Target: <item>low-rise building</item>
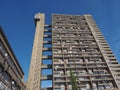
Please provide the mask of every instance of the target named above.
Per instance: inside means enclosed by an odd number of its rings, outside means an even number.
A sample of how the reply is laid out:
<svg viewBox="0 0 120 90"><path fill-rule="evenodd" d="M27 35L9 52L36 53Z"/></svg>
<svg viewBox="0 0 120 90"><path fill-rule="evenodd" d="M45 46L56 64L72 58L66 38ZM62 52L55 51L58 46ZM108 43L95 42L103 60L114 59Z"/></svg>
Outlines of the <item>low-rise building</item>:
<svg viewBox="0 0 120 90"><path fill-rule="evenodd" d="M0 90L24 90L24 82L23 84L24 73L19 63L18 62L18 61L8 41L3 31L2 30L1 26L0 29Z"/></svg>

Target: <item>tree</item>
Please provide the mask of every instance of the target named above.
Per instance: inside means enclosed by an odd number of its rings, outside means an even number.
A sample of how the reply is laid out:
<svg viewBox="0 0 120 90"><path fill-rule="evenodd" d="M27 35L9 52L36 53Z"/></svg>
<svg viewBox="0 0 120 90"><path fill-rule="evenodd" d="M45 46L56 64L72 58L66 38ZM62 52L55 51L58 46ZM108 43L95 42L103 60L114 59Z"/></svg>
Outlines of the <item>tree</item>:
<svg viewBox="0 0 120 90"><path fill-rule="evenodd" d="M77 87L76 76L75 77L72 71L70 71L70 76L71 80L72 90L77 90Z"/></svg>

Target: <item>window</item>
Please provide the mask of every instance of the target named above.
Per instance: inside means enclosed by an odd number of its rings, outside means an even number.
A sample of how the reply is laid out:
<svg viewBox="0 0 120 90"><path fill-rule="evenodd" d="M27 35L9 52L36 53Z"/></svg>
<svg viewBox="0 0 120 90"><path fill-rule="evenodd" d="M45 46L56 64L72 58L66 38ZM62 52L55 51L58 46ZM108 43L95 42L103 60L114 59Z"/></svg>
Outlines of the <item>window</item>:
<svg viewBox="0 0 120 90"><path fill-rule="evenodd" d="M44 41L52 41L52 38L44 38Z"/></svg>
<svg viewBox="0 0 120 90"><path fill-rule="evenodd" d="M41 86L40 84L41 88L53 87L52 86L52 80L41 80Z"/></svg>
<svg viewBox="0 0 120 90"><path fill-rule="evenodd" d="M52 33L50 32L44 32L44 35L52 35Z"/></svg>
<svg viewBox="0 0 120 90"><path fill-rule="evenodd" d="M47 75L52 75L52 69L42 69L42 76Z"/></svg>
<svg viewBox="0 0 120 90"><path fill-rule="evenodd" d="M4 71L3 78L7 83L10 79L10 76L5 72Z"/></svg>
<svg viewBox="0 0 120 90"><path fill-rule="evenodd" d="M43 59L42 62L42 64L52 64L52 60L50 59Z"/></svg>
<svg viewBox="0 0 120 90"><path fill-rule="evenodd" d="M43 44L43 47L46 48L51 48L52 46L52 44Z"/></svg>
<svg viewBox="0 0 120 90"><path fill-rule="evenodd" d="M52 55L52 51L43 51L43 56L50 55Z"/></svg>

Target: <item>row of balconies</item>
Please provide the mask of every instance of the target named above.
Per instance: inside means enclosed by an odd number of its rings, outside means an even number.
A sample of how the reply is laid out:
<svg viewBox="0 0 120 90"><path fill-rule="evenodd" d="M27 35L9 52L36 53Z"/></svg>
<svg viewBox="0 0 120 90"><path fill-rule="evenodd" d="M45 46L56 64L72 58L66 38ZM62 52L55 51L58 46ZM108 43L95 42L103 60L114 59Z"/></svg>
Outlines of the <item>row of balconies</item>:
<svg viewBox="0 0 120 90"><path fill-rule="evenodd" d="M92 77L95 76L93 77L98 76L103 76L101 77L107 76L111 76L111 74L95 74L97 73L89 74L82 73L80 74L75 75L78 76L82 77L82 76L86 77L90 76ZM66 77L70 77L70 74L54 74L54 77L58 78L62 77L60 78ZM98 71L98 73L99 73L99 72Z"/></svg>
<svg viewBox="0 0 120 90"><path fill-rule="evenodd" d="M91 52L96 53L94 52L99 53L100 52L98 48L99 47L93 46L90 47L86 46L78 46L80 45L72 46L72 47L68 45L63 46L65 47L58 45L60 46L53 47L53 52L58 53L65 52L72 53L73 52L74 53L79 52L77 53L86 52L87 53L88 51L88 53L90 52L93 53Z"/></svg>
<svg viewBox="0 0 120 90"><path fill-rule="evenodd" d="M72 40L74 39L78 39L82 40L80 39L88 40L95 39L93 37L87 36L88 37L84 36L61 36L57 37L53 37L53 40L57 40L55 39L60 40L65 40L63 39L68 40L71 38Z"/></svg>
<svg viewBox="0 0 120 90"><path fill-rule="evenodd" d="M57 44L61 44L59 43L63 44L67 43L71 43L75 42L73 43L78 44L83 45L81 44L86 45L92 45L90 44L95 45L96 44L97 45L94 40L79 40L81 39L77 40L68 40L58 39L60 40L56 39L51 41L55 42ZM62 40L62 41L61 42L61 40ZM89 41L89 42L88 43L88 41Z"/></svg>
<svg viewBox="0 0 120 90"><path fill-rule="evenodd" d="M58 14L53 14L52 16L52 20L53 22L57 20L84 20L84 19L83 15L79 16L81 15L73 15L75 16L71 15L66 15L62 14L64 15Z"/></svg>
<svg viewBox="0 0 120 90"><path fill-rule="evenodd" d="M76 31L72 29L73 30L68 30L60 29L62 30L57 29L59 30L53 30L52 32L53 36L57 34L65 35L74 34L78 35L79 33L80 37L82 34L82 36L86 36L91 34L91 32L84 30L86 31L82 30L77 31L76 29Z"/></svg>
<svg viewBox="0 0 120 90"><path fill-rule="evenodd" d="M83 51L88 51L93 52L89 49L93 48L91 49L95 49L99 47L95 45L84 46L84 45L70 43L65 43L64 45L62 44L54 44L54 42L52 47L53 49L53 53L54 51L54 50L59 49L63 49L61 48L65 49L65 48L69 49L71 45L73 46L73 50L76 49L80 50L83 49L87 49ZM87 50L88 49L90 50Z"/></svg>
<svg viewBox="0 0 120 90"><path fill-rule="evenodd" d="M52 31L57 31L55 30L59 31L63 31L64 29L64 32L69 31L74 31L72 30L77 31L90 31L89 28L90 27L86 25L85 27L81 26L83 27L79 26L73 26L69 25L71 26L67 25L61 25L63 26L56 25L52 25Z"/></svg>
<svg viewBox="0 0 120 90"><path fill-rule="evenodd" d="M76 86L78 86L78 90L110 90L114 88L112 83L104 83L102 84L94 84L93 83L92 88L90 84L82 85L80 84ZM66 90L65 87L67 86L63 85L59 85L55 84L54 88L56 88L53 90ZM67 88L67 90L72 90L72 86L70 85L68 85ZM113 90L117 90L119 89L115 89ZM94 86L94 87L93 88L93 86Z"/></svg>
<svg viewBox="0 0 120 90"><path fill-rule="evenodd" d="M75 64L80 65L86 64L88 67L90 63L91 66L92 65L105 64L105 62L96 62L90 61L86 62L82 61L68 61L70 62L62 61L55 61L52 63L60 65L58 64L73 64L77 65Z"/></svg>
<svg viewBox="0 0 120 90"><path fill-rule="evenodd" d="M85 62L100 62L105 60L100 58L103 58L101 57L73 57L75 58L64 57L64 59L67 59L72 62L73 61L83 62L86 61L82 59L87 59L89 60ZM57 60L63 60L63 58L61 57L53 57L55 63Z"/></svg>
<svg viewBox="0 0 120 90"><path fill-rule="evenodd" d="M72 17L66 16L68 17L60 17L62 16L55 18L54 16L52 20L54 22L52 23L61 22L67 22L65 23L70 22L74 22L85 23L87 21L83 18L85 17L80 16L78 17L74 17L70 16Z"/></svg>
<svg viewBox="0 0 120 90"><path fill-rule="evenodd" d="M95 68L101 68L99 69L103 68L107 68L107 66L106 65L94 66L81 66L77 65L79 66L67 64L64 66L58 66L57 69L58 70L66 68L67 69L75 69L75 68L79 69L92 68L90 69ZM44 66L41 67L46 68L48 67L46 66L42 67Z"/></svg>
<svg viewBox="0 0 120 90"><path fill-rule="evenodd" d="M54 64L57 63L55 64L60 63L58 64L65 63L71 63L72 65L72 63L77 65L78 64L105 64L105 62L98 59L97 61L97 57L96 60L82 59L68 59L70 60L66 59L62 60L64 59L55 59L53 62Z"/></svg>
<svg viewBox="0 0 120 90"><path fill-rule="evenodd" d="M71 37L72 38L73 37L86 38L90 37L91 39L93 37L90 32L86 31L88 32L84 31L86 32L82 31L72 31L74 32L70 31L60 31L62 32L56 31L58 32L54 32L52 33L57 35L52 35L53 38L58 38L62 37L60 38L65 37ZM71 33L68 33L69 32Z"/></svg>
<svg viewBox="0 0 120 90"><path fill-rule="evenodd" d="M53 21L52 25L56 25L55 26L59 24L60 25L70 25L70 24L74 25L78 24L79 25L84 25L85 24L86 26L86 21L85 20L81 20L75 19L77 20L73 19L75 20L71 19L73 20L67 19L63 19L65 20L57 20Z"/></svg>
<svg viewBox="0 0 120 90"><path fill-rule="evenodd" d="M73 43L71 42L76 42L76 45L79 41L81 45L83 42L83 45L85 41L86 42L90 41L88 42L96 41L92 38L87 37L89 38L82 38L84 37L81 38L77 37L79 38L76 37L72 38L74 37L71 37L67 38L52 38L52 41L57 42L58 40L58 42L62 40L62 42L67 42L65 43L69 42ZM87 44L89 43L85 43Z"/></svg>
<svg viewBox="0 0 120 90"><path fill-rule="evenodd" d="M79 69L91 68L91 69L94 68L107 68L107 66L105 65L91 66L86 66L82 65L84 66L77 65L79 66L75 65L65 64L66 65L61 65L57 66L59 65L55 66L56 71L57 70L64 69L64 68L68 69L72 68L73 69L77 68L77 69L81 68ZM42 65L41 68L43 69L47 69L47 68L51 69L52 67L51 63L50 65ZM117 70L117 68L115 69L116 70ZM113 70L114 70L114 69L113 69Z"/></svg>
<svg viewBox="0 0 120 90"><path fill-rule="evenodd" d="M89 26L87 24L86 22L67 22L69 23L65 22L68 24L60 24L62 25L56 24L57 23L52 24L53 28L58 28L63 27L60 29L80 29L81 28L82 29ZM74 28L71 28L71 24L72 26ZM61 23L62 23L62 22L61 21Z"/></svg>
<svg viewBox="0 0 120 90"><path fill-rule="evenodd" d="M78 30L69 30L71 31L67 30L61 31L63 30L59 31L61 30L56 30L52 32L56 34L57 35L52 35L52 37L74 37L78 36L81 37L79 36L83 37L87 37L85 36L89 37L93 37L94 36L90 33L92 32L82 30L76 31ZM69 32L71 33L68 33Z"/></svg>
<svg viewBox="0 0 120 90"><path fill-rule="evenodd" d="M53 55L57 55L55 56L60 55L64 55L62 54L66 55L70 54L73 55L84 55L82 56L87 55L95 56L99 55L97 56L101 55L101 53L97 51L92 52L88 51L82 51L84 50L80 51L74 51L68 50L70 51L65 50L64 49L62 53L62 50L57 50L59 51L55 50L57 51L53 51ZM84 53L85 54L83 54L83 53Z"/></svg>
<svg viewBox="0 0 120 90"><path fill-rule="evenodd" d="M80 71L72 71L75 76L82 76L83 75L88 76L92 75L93 76L98 76L103 75L101 76L106 75L110 75L110 74L107 70L103 70L99 71L101 70L91 71L93 69L90 69L86 71L78 70ZM58 71L56 67L55 66L54 75L60 75L58 76L66 75L70 75L70 70L64 70L64 73L62 70L64 69L62 68L59 70ZM57 70L57 71L56 72L56 70Z"/></svg>
<svg viewBox="0 0 120 90"><path fill-rule="evenodd" d="M97 79L99 78L95 79L94 78L92 79L88 79L76 80L77 82L81 82L79 81L83 82L96 81L112 81L114 79L112 78L111 78L107 77L109 78L105 78L101 79L103 78ZM58 79L53 81L56 83L59 83L57 82L61 83L68 82L72 82L69 80L62 79Z"/></svg>
<svg viewBox="0 0 120 90"><path fill-rule="evenodd" d="M93 75L94 76L94 75L109 75L110 73L106 69L100 69L100 70L97 70L97 69L89 69L86 71L86 70L79 70L78 68L77 71L76 70L75 71L72 71L75 75L83 75L86 74L86 76ZM64 74L67 74L68 75L70 74L70 70L65 70L62 68L60 70L58 70L58 67L55 67L55 70L54 70L54 75L64 75ZM64 71L63 71L64 70Z"/></svg>
<svg viewBox="0 0 120 90"><path fill-rule="evenodd" d="M91 58L87 57L89 58L65 58L64 60L60 58L58 59L54 59L54 62L59 62L60 63L62 61L68 61L68 59L70 63L71 62L76 63L74 62L84 63L84 61L87 63L97 63L104 62L102 58L97 58L99 57L95 58ZM113 62L111 63L115 63L117 62Z"/></svg>
<svg viewBox="0 0 120 90"><path fill-rule="evenodd" d="M77 45L79 41L81 45L83 43L84 45L84 41L94 41L94 38L88 37L87 38L79 36L75 36L77 37L55 37L51 40L55 42L56 40L60 41L61 39L64 43L64 41L69 42L73 42L71 43L76 42ZM90 43L85 43L88 44Z"/></svg>
<svg viewBox="0 0 120 90"><path fill-rule="evenodd" d="M89 30L89 26L87 25L85 25L85 27L78 25L80 26L76 25L77 26L73 25L73 26L66 24L68 25L59 25L61 26L57 25L52 25L52 30L55 29L59 30L57 29L62 30L64 29L65 30L84 30L88 31Z"/></svg>
<svg viewBox="0 0 120 90"><path fill-rule="evenodd" d="M94 55L89 55L89 53L84 53L84 55L82 54L77 54L71 53L73 54L66 53L63 53L59 54L54 54L56 55L53 54L54 59L56 57L60 57L58 58L63 57L70 57L68 58L73 57L75 58L80 57L102 57L102 55L97 54L99 55L96 55L92 54Z"/></svg>
<svg viewBox="0 0 120 90"><path fill-rule="evenodd" d="M84 37L84 41L82 38L80 39L76 37L75 36L75 41L73 37L68 37L66 38L56 38L52 40L54 45L55 42L55 46L57 44L64 44L65 45L67 43L71 43L77 45L86 45L84 46L89 45L91 46L92 45L97 45L97 44L92 42L95 41L91 38L89 38L89 40L87 38L85 39ZM71 40L69 39L72 38ZM84 42L85 40L86 42ZM88 40L89 42L87 42Z"/></svg>

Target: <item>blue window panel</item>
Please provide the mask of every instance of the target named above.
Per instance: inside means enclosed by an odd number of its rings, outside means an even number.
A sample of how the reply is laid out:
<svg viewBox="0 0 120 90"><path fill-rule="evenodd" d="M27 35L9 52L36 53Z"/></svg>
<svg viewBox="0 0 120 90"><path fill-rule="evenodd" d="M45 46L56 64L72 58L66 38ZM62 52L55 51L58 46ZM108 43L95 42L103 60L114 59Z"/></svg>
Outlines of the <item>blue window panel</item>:
<svg viewBox="0 0 120 90"><path fill-rule="evenodd" d="M41 83L41 88L53 87L52 86L52 80L42 80Z"/></svg>
<svg viewBox="0 0 120 90"><path fill-rule="evenodd" d="M52 32L44 32L44 35L52 35Z"/></svg>
<svg viewBox="0 0 120 90"><path fill-rule="evenodd" d="M52 44L43 44L43 47L46 48L52 48Z"/></svg>
<svg viewBox="0 0 120 90"><path fill-rule="evenodd" d="M44 38L44 41L52 41L52 38Z"/></svg>
<svg viewBox="0 0 120 90"><path fill-rule="evenodd" d="M52 31L51 27L50 29L46 29L49 31Z"/></svg>
<svg viewBox="0 0 120 90"><path fill-rule="evenodd" d="M44 76L48 75L52 75L52 69L42 69L42 76L43 76L46 75Z"/></svg>
<svg viewBox="0 0 120 90"><path fill-rule="evenodd" d="M50 55L52 55L52 51L43 51L43 56Z"/></svg>
<svg viewBox="0 0 120 90"><path fill-rule="evenodd" d="M52 60L50 59L48 59L44 60L43 58L42 63L43 64L52 64Z"/></svg>

